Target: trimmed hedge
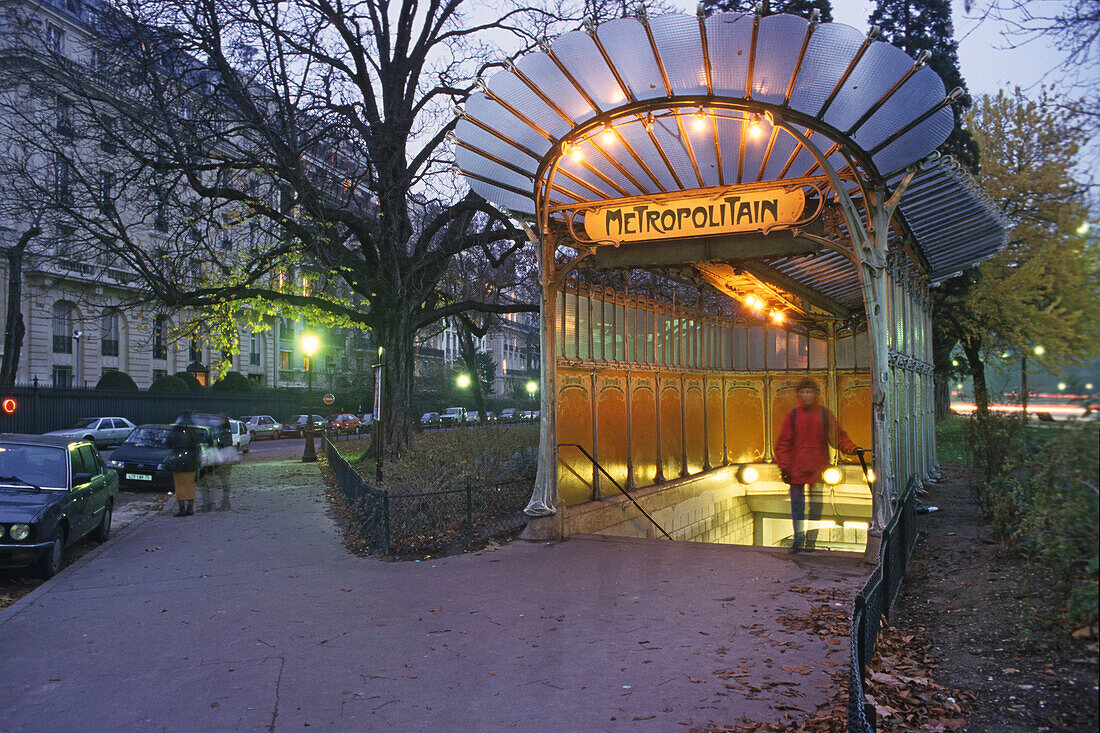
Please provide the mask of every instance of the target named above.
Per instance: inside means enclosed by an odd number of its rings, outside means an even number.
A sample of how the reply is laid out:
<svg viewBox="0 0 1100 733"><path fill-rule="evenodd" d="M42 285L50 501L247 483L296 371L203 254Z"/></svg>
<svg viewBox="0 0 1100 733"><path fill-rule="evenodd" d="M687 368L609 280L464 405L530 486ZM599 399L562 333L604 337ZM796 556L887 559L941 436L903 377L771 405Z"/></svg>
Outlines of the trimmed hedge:
<svg viewBox="0 0 1100 733"><path fill-rule="evenodd" d="M96 390L123 391L130 391L137 392L139 388L134 381L127 373L120 371L111 371L103 374L95 386Z"/></svg>
<svg viewBox="0 0 1100 733"><path fill-rule="evenodd" d="M174 375L165 375L153 381L149 388L150 391L189 391L190 387L184 380Z"/></svg>
<svg viewBox="0 0 1100 733"><path fill-rule="evenodd" d="M246 392L253 391L255 383L244 375L238 372L229 372L225 376L214 383L211 387L212 390L217 391Z"/></svg>

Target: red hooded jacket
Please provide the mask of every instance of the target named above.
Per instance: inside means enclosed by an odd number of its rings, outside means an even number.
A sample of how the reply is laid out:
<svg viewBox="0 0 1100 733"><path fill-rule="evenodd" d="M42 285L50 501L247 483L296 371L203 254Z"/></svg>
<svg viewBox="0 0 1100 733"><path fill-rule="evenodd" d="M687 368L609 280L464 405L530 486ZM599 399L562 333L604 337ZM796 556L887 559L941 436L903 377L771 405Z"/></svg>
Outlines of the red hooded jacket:
<svg viewBox="0 0 1100 733"><path fill-rule="evenodd" d="M835 446L845 453L855 453L858 449L838 423L833 413L823 406L815 405L809 408L799 407L788 414L783 423L775 449L776 462L781 470L789 473L789 482L795 484L807 484L820 482L822 472L829 466L828 444ZM826 422L828 426L828 436L826 436Z"/></svg>

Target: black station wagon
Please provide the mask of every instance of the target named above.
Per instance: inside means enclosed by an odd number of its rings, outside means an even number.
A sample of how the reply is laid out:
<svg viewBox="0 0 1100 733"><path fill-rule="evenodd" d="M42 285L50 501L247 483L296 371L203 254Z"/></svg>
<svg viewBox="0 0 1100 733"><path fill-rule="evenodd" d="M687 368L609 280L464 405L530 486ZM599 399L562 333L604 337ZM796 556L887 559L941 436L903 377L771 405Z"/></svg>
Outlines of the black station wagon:
<svg viewBox="0 0 1100 733"><path fill-rule="evenodd" d="M117 473L106 466L95 445L87 441L36 435L0 434L0 567L11 568L34 566L41 577L50 578L60 570L65 549L89 534L98 541L105 541L110 534L112 514L119 486Z"/></svg>

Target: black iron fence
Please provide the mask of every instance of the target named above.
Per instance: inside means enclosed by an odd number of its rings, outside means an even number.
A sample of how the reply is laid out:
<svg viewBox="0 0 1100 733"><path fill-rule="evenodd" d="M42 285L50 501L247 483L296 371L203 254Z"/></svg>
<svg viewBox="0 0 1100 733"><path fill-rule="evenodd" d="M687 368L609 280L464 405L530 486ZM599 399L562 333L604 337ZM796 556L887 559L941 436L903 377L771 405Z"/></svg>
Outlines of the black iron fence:
<svg viewBox="0 0 1100 733"><path fill-rule="evenodd" d="M111 391L88 388L56 388L28 385L17 385L0 390L4 399L13 399L12 412L0 412L0 432L25 433L40 433L67 427L79 418L105 416L124 417L138 424L171 422L184 410L227 414L234 418L244 415L267 414L280 418L303 411L304 396L295 394L206 391L197 392Z"/></svg>
<svg viewBox="0 0 1100 733"><path fill-rule="evenodd" d="M876 729L876 713L873 706L865 702L863 686L866 670L874 654L882 617L888 619L898 596L907 566L916 542L916 479L911 477L896 513L883 533L879 563L855 599L851 623L851 663L849 689L849 733L873 733Z"/></svg>
<svg viewBox="0 0 1100 733"><path fill-rule="evenodd" d="M339 487L355 513L361 534L372 550L385 555L457 551L523 528L527 519L523 510L530 495L531 483L517 482L417 493L391 493L371 485L339 452L335 444L326 437L322 439L322 449L334 473Z"/></svg>

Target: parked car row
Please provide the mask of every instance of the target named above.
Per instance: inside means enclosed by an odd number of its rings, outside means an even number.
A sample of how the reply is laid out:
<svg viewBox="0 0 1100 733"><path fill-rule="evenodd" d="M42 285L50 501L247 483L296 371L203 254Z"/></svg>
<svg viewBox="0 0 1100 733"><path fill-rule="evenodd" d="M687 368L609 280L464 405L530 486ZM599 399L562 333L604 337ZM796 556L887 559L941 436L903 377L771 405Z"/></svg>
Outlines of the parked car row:
<svg viewBox="0 0 1100 733"><path fill-rule="evenodd" d="M481 425L481 416L479 412L460 407L451 407L441 412L428 412L421 414L420 423L422 428L434 428L451 427L463 425ZM486 411L486 418L489 423L513 423L537 421L540 416L540 411L524 411L511 408L506 408L497 413Z"/></svg>

